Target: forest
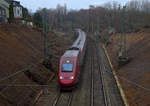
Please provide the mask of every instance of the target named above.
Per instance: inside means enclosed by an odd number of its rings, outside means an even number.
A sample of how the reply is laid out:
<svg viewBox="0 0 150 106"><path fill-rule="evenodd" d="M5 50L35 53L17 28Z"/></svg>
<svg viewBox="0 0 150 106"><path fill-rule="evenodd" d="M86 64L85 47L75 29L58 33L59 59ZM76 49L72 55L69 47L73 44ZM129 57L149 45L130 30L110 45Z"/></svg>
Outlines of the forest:
<svg viewBox="0 0 150 106"><path fill-rule="evenodd" d="M67 5L62 6L58 4L56 9L49 9L43 8L39 9L35 12L33 17L34 19L34 24L38 27L42 27L44 23L48 25L49 25L51 30L55 29L56 30L65 31L70 30L76 28L81 28L88 32L101 33L104 29L113 28L118 32L122 31L122 24L127 32L133 31L137 31L142 28L146 28L150 27L150 20L149 22L150 16L150 1L148 0L133 0L128 2L124 5L116 1L106 3L100 6L96 6L92 5L89 6L89 9L73 10L71 10L67 9Z"/></svg>

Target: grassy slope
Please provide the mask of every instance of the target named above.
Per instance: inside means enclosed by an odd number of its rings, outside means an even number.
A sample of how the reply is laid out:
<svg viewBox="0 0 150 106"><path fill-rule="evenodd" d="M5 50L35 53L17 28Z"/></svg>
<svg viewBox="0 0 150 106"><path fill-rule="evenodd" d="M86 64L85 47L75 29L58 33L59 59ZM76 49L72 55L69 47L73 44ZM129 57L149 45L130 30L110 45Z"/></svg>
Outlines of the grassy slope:
<svg viewBox="0 0 150 106"><path fill-rule="evenodd" d="M53 74L50 70L47 69L41 64L42 60L42 37L41 33L37 31L27 27L18 25L10 24L12 25L5 24L1 24L0 27L0 70L0 78L2 78L13 73L18 71L29 65L33 65L33 68L26 73L23 73L12 78L4 82L1 82L1 84L22 84L20 85L30 84L37 85L41 84L45 84L49 83L47 82ZM38 87L32 86L33 87L15 86L11 87L5 86L0 86L0 106L16 104L16 102L19 106L21 104L22 106L25 105L25 106L31 103L39 92L41 91L42 87ZM53 33L49 33L48 36L49 40L48 44L51 48L50 53L52 57L52 69L57 70L58 63L59 58L63 52L71 43L71 41L68 36L59 34L60 35ZM65 41L69 43L64 43Z"/></svg>
<svg viewBox="0 0 150 106"><path fill-rule="evenodd" d="M122 67L121 68L121 69L117 71L117 75L118 74L133 82L138 84L146 88L149 88L150 90L150 83L149 85L150 79L150 67L149 69L150 63L150 29L144 29L136 33L128 33L127 36L127 41L128 55L131 60L129 63ZM122 85L126 95L130 105L133 106L145 106L149 105L150 97L149 92L136 86L132 84L130 84L125 81L121 80ZM111 57L112 60L115 67L117 67L117 58L119 47L119 34L116 34L111 37L112 41L112 45L109 45L107 48Z"/></svg>

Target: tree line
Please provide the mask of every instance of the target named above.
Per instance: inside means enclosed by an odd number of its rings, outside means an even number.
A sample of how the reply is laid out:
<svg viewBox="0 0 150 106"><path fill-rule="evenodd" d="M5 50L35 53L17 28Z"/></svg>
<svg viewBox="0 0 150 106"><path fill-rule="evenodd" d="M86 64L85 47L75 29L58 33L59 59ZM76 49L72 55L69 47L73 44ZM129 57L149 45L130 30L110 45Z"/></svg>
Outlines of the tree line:
<svg viewBox="0 0 150 106"><path fill-rule="evenodd" d="M50 25L50 29L52 29L66 31L69 29L80 28L84 29L85 31L92 32L100 32L107 28L114 28L119 32L120 32L123 24L124 23L126 31L132 31L132 30L136 31L144 27L145 28L149 28L150 26L150 1L148 0L133 0L131 1L126 3L124 6L119 3L120 2L115 1L106 3L101 6L96 6L90 5L89 8L90 9L73 10L68 10L66 5L63 6L59 5L58 5L56 9L47 9L45 8L37 10L33 17L34 19L34 24L38 27L42 27L44 22L49 25Z"/></svg>

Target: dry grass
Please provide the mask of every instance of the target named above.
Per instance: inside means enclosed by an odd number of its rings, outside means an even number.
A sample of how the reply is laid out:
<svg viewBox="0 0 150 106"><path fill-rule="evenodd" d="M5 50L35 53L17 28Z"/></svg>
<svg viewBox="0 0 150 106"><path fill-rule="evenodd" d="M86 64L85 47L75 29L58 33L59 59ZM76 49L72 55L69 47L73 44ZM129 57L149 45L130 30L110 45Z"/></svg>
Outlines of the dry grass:
<svg viewBox="0 0 150 106"><path fill-rule="evenodd" d="M1 83L2 84L11 84L15 85L17 84L26 85L24 84L31 85L48 84L49 79L55 74L49 69L45 68L42 64L42 46L42 37L41 33L31 28L19 25L11 24L1 24L0 27L0 67L1 71L0 78L2 78L18 71L29 65L33 65L34 67L30 70L27 72L18 75L6 81ZM44 87L38 87L32 86L34 87L16 86L11 87L5 86L0 86L0 91L1 89L0 96L0 106L9 106L16 105L27 106L31 103L32 103L36 96L43 88ZM48 40L48 45L50 45L50 53L52 57L51 60L52 68L57 71L59 60L59 58L67 47L71 44L72 40L71 39L72 36L62 35L59 32L59 35L52 32L48 34L49 42ZM66 42L68 43L63 43Z"/></svg>
<svg viewBox="0 0 150 106"><path fill-rule="evenodd" d="M131 60L129 63L122 67L121 68L120 70L117 70L117 74L118 74L126 78L127 79L132 81L146 88L150 89L150 83L149 85L150 79L150 67L149 69L150 63L150 29L143 29L138 32L134 33L128 33L127 36L127 50L128 56ZM133 106L148 106L150 105L149 100L150 102L150 92L144 90L132 84L127 83L126 81L120 80L126 95L130 105ZM117 59L119 48L119 34L116 34L111 37L112 41L112 44L107 47L108 50L110 55L111 55L111 59L113 62L113 64L116 68L117 66Z"/></svg>

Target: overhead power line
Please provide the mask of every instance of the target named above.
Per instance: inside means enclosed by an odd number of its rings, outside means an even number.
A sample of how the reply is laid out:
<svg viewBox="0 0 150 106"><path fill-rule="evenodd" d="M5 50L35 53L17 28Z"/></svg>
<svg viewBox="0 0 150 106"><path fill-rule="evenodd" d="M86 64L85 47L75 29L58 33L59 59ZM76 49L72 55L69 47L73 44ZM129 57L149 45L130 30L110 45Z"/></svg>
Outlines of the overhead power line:
<svg viewBox="0 0 150 106"><path fill-rule="evenodd" d="M32 67L32 65L30 65L28 66L23 69L19 71L9 75L1 79L0 78L0 82L4 81L17 75L23 72L30 70Z"/></svg>

